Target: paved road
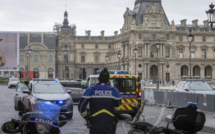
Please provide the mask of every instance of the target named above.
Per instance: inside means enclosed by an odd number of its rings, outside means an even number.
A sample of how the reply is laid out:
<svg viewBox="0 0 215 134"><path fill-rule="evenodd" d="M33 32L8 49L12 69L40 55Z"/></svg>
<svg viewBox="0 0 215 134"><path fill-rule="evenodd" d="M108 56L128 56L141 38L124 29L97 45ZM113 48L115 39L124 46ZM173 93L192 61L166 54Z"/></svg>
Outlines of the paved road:
<svg viewBox="0 0 215 134"><path fill-rule="evenodd" d="M0 126L5 122L11 120L12 118L16 119L20 119L17 112L14 109L14 104L13 97L15 88L8 89L7 86L1 85L0 86L0 100L1 98L0 107L0 118L1 118L0 122ZM77 105L75 105L74 108L74 115L72 120L69 120L67 124L63 127L61 129L62 134L87 134L88 132L88 130L84 124L84 120L80 115L77 109ZM146 121L151 122L149 123L155 124L160 114L162 114L161 118L161 122L157 125L160 126L166 126L166 116L171 114L173 113L173 109L169 109L158 107L160 106L146 106L144 110L144 114ZM126 124L125 120L130 118L130 116L126 114L124 114L119 116L120 121L119 122L117 127L116 134L126 134L130 128L128 124ZM0 129L0 134L3 134L3 131L2 133ZM206 134L201 132L201 133L198 134ZM171 124L170 127L173 127ZM162 108L163 110L163 112L162 113Z"/></svg>

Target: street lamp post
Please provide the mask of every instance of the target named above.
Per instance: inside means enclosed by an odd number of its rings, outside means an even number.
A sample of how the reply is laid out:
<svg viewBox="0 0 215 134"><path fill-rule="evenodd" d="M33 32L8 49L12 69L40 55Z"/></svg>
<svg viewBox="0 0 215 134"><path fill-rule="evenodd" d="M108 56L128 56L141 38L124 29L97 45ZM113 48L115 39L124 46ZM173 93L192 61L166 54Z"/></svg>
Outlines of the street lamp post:
<svg viewBox="0 0 215 134"><path fill-rule="evenodd" d="M138 50L136 46L135 47L133 50L135 54L135 76L136 74L136 55L138 51Z"/></svg>
<svg viewBox="0 0 215 134"><path fill-rule="evenodd" d="M45 80L46 78L46 69L47 67L46 66L44 67L45 71Z"/></svg>
<svg viewBox="0 0 215 134"><path fill-rule="evenodd" d="M58 63L58 79L60 79L60 60L61 52L58 52L57 54L58 56L58 60L59 58Z"/></svg>
<svg viewBox="0 0 215 134"><path fill-rule="evenodd" d="M27 79L29 82L30 78L30 59L31 49L29 45L27 52L29 57L28 60L29 64L28 71L28 79Z"/></svg>
<svg viewBox="0 0 215 134"><path fill-rule="evenodd" d="M215 30L215 27L214 29L213 25L215 22L215 17L214 19L215 15L215 11L214 6L211 2L211 5L209 5L210 9L207 11L206 12L206 13L208 17L208 22L210 25L212 30Z"/></svg>
<svg viewBox="0 0 215 134"><path fill-rule="evenodd" d="M194 37L192 33L191 34L192 30L189 30L189 34L188 32L187 37L189 43L189 47L190 55L189 60L190 66L189 64L190 68L190 79L192 79L191 74L191 42L193 41Z"/></svg>
<svg viewBox="0 0 215 134"><path fill-rule="evenodd" d="M127 67L127 71L129 71L129 57L126 57Z"/></svg>
<svg viewBox="0 0 215 134"><path fill-rule="evenodd" d="M68 53L66 47L64 50L64 61L65 65L64 72L64 80L66 80L66 56Z"/></svg>
<svg viewBox="0 0 215 134"><path fill-rule="evenodd" d="M159 63L158 56L158 52L160 45L159 43L156 44L157 52L157 90L159 90L159 64L158 61Z"/></svg>
<svg viewBox="0 0 215 134"><path fill-rule="evenodd" d="M27 50L26 52L27 60L27 67L26 74L27 82L29 80L28 75L28 71L29 69L28 70L29 66L29 59L28 61L29 57L28 58L29 54Z"/></svg>
<svg viewBox="0 0 215 134"><path fill-rule="evenodd" d="M120 60L121 54L120 49L117 54L117 55L119 59L119 63L118 70L120 70Z"/></svg>

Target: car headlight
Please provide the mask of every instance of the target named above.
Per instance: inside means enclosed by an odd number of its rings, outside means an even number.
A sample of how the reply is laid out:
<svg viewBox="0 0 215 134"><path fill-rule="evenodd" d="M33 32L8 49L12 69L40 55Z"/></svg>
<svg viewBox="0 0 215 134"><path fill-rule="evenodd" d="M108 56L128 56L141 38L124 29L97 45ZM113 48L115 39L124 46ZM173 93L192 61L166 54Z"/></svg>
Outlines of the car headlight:
<svg viewBox="0 0 215 134"><path fill-rule="evenodd" d="M66 104L66 100L57 100L56 103L57 104L61 106L65 105Z"/></svg>

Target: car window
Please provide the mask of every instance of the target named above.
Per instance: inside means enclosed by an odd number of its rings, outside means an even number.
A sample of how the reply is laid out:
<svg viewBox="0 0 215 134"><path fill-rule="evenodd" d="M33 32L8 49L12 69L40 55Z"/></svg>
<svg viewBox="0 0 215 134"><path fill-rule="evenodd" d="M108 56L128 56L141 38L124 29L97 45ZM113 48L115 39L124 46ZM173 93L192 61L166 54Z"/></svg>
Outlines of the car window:
<svg viewBox="0 0 215 134"><path fill-rule="evenodd" d="M213 91L213 90L209 84L205 82L190 82L189 87L190 85L190 90L195 91Z"/></svg>
<svg viewBox="0 0 215 134"><path fill-rule="evenodd" d="M91 87L97 85L95 84L99 83L98 78L96 77L92 77L91 80L90 84L91 83L90 85Z"/></svg>
<svg viewBox="0 0 215 134"><path fill-rule="evenodd" d="M121 79L117 78L115 79L113 78L109 80L110 82L110 86L111 86L117 89L121 92L122 92L121 83Z"/></svg>
<svg viewBox="0 0 215 134"><path fill-rule="evenodd" d="M136 80L134 79L123 79L122 82L123 91L126 92L132 92L136 91Z"/></svg>
<svg viewBox="0 0 215 134"><path fill-rule="evenodd" d="M19 81L19 79L10 79L10 81Z"/></svg>
<svg viewBox="0 0 215 134"><path fill-rule="evenodd" d="M81 88L81 83L75 82L61 82L61 83L64 87L68 87Z"/></svg>
<svg viewBox="0 0 215 134"><path fill-rule="evenodd" d="M189 85L190 84L186 83L185 82L183 90L188 89L189 91Z"/></svg>
<svg viewBox="0 0 215 134"><path fill-rule="evenodd" d="M59 84L35 84L33 88L33 92L36 93L65 93L65 91L61 85Z"/></svg>
<svg viewBox="0 0 215 134"><path fill-rule="evenodd" d="M25 84L21 83L19 83L16 91L20 92L24 91L28 91L29 89Z"/></svg>

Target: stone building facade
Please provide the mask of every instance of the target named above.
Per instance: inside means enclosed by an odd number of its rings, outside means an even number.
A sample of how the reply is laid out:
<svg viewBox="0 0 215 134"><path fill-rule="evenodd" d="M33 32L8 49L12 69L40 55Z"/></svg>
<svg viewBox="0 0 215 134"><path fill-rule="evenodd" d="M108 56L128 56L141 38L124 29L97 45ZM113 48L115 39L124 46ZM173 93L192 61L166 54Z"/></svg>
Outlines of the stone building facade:
<svg viewBox="0 0 215 134"><path fill-rule="evenodd" d="M199 25L197 20L193 20L191 24L187 24L186 19L181 20L181 24L177 25L172 21L170 23L162 6L161 0L136 0L132 11L128 7L124 14L124 23L118 35L118 31L114 32L113 36L105 36L105 31L101 31L101 35L92 37L90 29L85 36L80 36L76 35L76 25L69 25L69 20L67 11L65 10L63 24L56 24L54 27L54 33L39 33L40 36L37 41L31 41L32 33L24 33L26 40L25 46L21 42L20 54L24 53L30 45L33 53L38 52L39 59L38 63L33 62L33 56L31 56L31 70L39 70L40 74L40 77L48 77L47 73L53 71L53 77L57 76L61 78L78 79L76 78L86 79L88 75L95 74L96 70L101 69L105 66L112 70L129 70L130 74L135 75L135 69L136 71L136 75L139 75L141 79L153 80L158 77L163 81L178 81L190 78L190 67L192 79L206 79L210 81L214 81L215 75L214 66L215 68L215 33L210 28L207 21L203 21L203 25ZM189 43L187 39L187 34L191 28L194 40L191 44L191 60L190 57ZM53 37L52 38L53 42L49 45L44 41L47 34ZM24 61L20 61L20 70L25 69L26 68L25 57ZM133 52L134 47L138 48L137 54ZM49 62L50 55L53 55L53 61ZM118 58L117 54L120 51L122 57ZM159 49L155 46L159 44ZM38 65L41 66L37 69L36 69Z"/></svg>

